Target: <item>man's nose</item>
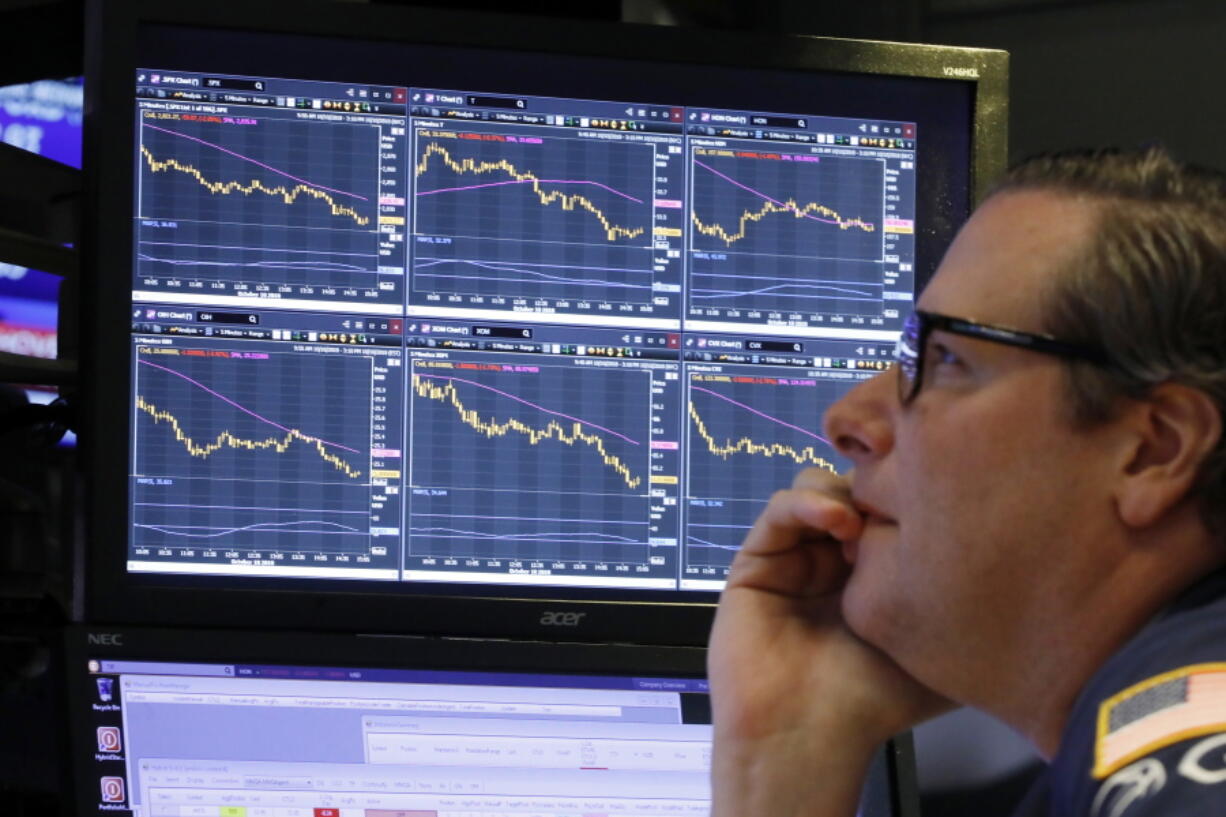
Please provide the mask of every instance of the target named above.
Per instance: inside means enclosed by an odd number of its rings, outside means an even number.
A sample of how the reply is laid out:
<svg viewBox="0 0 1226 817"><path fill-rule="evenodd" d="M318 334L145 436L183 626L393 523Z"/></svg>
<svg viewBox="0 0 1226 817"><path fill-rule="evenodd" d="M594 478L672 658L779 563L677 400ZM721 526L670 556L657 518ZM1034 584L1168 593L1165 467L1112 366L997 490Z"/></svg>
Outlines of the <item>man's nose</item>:
<svg viewBox="0 0 1226 817"><path fill-rule="evenodd" d="M898 408L896 366L861 383L828 408L823 421L824 436L832 442L838 452L859 465L888 453L894 445L894 421Z"/></svg>

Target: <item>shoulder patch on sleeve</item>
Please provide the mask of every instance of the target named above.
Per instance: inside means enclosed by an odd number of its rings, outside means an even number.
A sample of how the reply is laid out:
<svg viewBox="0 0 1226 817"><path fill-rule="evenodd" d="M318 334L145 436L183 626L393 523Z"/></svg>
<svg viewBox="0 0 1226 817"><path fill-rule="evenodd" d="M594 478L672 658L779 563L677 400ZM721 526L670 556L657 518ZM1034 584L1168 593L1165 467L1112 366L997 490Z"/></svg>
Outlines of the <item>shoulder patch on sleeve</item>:
<svg viewBox="0 0 1226 817"><path fill-rule="evenodd" d="M1226 663L1206 663L1188 666L1161 674L1129 687L1101 703L1099 709L1095 744L1093 777L1101 780L1126 765L1159 749L1193 737L1226 730Z"/></svg>

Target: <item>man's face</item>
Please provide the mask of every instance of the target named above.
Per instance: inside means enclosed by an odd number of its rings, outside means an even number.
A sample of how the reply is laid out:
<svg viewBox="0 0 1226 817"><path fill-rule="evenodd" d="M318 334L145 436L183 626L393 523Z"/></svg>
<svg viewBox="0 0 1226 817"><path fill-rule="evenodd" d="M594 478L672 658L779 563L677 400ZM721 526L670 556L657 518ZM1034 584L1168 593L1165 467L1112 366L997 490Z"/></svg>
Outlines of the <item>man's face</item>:
<svg viewBox="0 0 1226 817"><path fill-rule="evenodd" d="M1044 623L1100 567L1086 538L1104 532L1113 506L1104 486L1109 457L1098 435L1071 426L1060 360L1030 351L934 331L928 344L923 385L917 398L904 409L897 398L897 373L891 371L858 387L827 412L826 433L855 463L853 495L869 516L862 538L846 547L856 564L843 599L844 615L853 631L885 650L912 674L941 693L974 701L973 686L999 674L1023 635ZM919 303L924 310L1030 331L1042 331L1040 294L1052 278L1073 263L1094 228L1094 211L1084 202L1039 191L1001 194L988 201L962 229Z"/></svg>

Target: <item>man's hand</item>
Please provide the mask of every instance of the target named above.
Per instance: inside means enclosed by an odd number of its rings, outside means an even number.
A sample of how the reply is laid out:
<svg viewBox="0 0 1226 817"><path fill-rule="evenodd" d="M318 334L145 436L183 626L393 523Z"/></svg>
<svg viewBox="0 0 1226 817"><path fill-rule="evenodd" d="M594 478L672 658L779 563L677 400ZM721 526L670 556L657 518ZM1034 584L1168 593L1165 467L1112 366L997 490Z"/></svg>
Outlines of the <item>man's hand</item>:
<svg viewBox="0 0 1226 817"><path fill-rule="evenodd" d="M943 709L945 702L905 674L888 657L855 636L844 625L840 611L840 594L851 568L842 556L842 542L855 540L861 533L864 518L852 503L847 479L813 468L798 475L792 489L778 492L754 525L734 561L718 608L709 654L715 730L713 761L713 817L771 814L775 817L854 814L866 769L876 748L892 735Z"/></svg>

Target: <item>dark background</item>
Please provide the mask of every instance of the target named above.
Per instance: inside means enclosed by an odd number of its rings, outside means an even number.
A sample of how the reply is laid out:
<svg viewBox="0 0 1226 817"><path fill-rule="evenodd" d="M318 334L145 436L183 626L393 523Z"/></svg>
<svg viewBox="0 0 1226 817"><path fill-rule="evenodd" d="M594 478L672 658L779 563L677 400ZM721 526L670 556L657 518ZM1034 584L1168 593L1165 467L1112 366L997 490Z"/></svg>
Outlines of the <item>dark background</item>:
<svg viewBox="0 0 1226 817"><path fill-rule="evenodd" d="M1184 159L1226 168L1226 148L1221 135L1226 122L1220 87L1226 56L1221 44L1226 33L1226 4L1214 0L862 0L853 4L820 0L690 0L624 0L627 20L783 31L787 33L904 41L1005 49L1010 52L1011 96L1010 155L1016 157L1046 149L1078 145L1135 144L1158 140Z"/></svg>
<svg viewBox="0 0 1226 817"><path fill-rule="evenodd" d="M424 5L731 30L750 30L997 48L1011 53L1010 156L1016 158L1043 150L1070 146L1164 144L1182 159L1226 168L1226 104L1220 87L1226 67L1226 4L1216 0L844 0L593 0L565 3L542 0L458 0ZM58 755L52 720L56 693L39 674L47 658L14 631L54 620L63 606L38 603L11 581L19 540L34 535L14 522L12 503L4 499L0 529L0 736L0 798L10 815L50 813L56 807L65 759ZM925 815L1005 814L1035 768L1033 755L1021 739L979 714L962 711L920 728L916 734ZM0 85L81 74L81 4L32 0L0 0ZM42 460L0 438L0 477L13 478L47 496L63 487L55 472L69 467L61 456ZM40 535L49 541L48 565L67 564L65 554L56 552L53 520Z"/></svg>

